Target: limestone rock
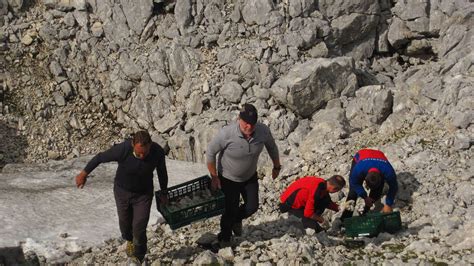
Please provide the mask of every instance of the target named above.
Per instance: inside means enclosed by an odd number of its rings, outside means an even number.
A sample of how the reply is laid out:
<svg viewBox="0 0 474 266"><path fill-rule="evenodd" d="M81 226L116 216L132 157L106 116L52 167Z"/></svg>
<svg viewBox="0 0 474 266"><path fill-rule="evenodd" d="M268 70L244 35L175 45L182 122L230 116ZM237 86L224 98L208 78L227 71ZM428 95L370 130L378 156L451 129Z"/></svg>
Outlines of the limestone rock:
<svg viewBox="0 0 474 266"><path fill-rule="evenodd" d="M357 83L353 68L351 61L347 58L325 59L319 58L310 60L303 64L299 64L292 68L289 73L279 79L272 85L271 94L281 103L303 117L309 117L317 110L323 106L326 102L343 94L349 94L354 92L357 87Z"/></svg>

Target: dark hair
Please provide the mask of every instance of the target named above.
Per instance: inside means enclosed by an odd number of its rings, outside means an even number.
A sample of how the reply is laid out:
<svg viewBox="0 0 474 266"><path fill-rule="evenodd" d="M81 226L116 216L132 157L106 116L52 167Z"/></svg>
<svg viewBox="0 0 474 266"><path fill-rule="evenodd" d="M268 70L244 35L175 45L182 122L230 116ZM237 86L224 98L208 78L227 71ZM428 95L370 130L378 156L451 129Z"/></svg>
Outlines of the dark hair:
<svg viewBox="0 0 474 266"><path fill-rule="evenodd" d="M381 174L378 172L370 172L366 175L365 180L365 181L368 187L371 189L377 188L380 184L382 180Z"/></svg>
<svg viewBox="0 0 474 266"><path fill-rule="evenodd" d="M258 116L258 114L256 108L251 104L247 104L247 103L242 106L242 108L239 114L239 118L248 123L252 125L256 124Z"/></svg>
<svg viewBox="0 0 474 266"><path fill-rule="evenodd" d="M329 183L337 189L339 190L343 188L346 184L346 182L342 176L338 175L334 175L328 179L327 182Z"/></svg>
<svg viewBox="0 0 474 266"><path fill-rule="evenodd" d="M144 131L139 131L134 134L133 137L133 141L132 139L133 144L138 144L146 145L151 144L152 141L149 133L148 132L143 130Z"/></svg>

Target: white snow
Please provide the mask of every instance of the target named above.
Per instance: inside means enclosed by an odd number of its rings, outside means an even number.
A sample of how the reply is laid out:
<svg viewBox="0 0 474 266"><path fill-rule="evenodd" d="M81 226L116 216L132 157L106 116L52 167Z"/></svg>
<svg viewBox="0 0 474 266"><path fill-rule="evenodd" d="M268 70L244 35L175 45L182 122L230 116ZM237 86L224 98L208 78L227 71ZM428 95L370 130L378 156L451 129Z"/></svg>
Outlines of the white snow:
<svg viewBox="0 0 474 266"><path fill-rule="evenodd" d="M75 185L75 177L91 157L85 157L77 159L64 161L54 161L43 164L34 165L18 164L6 166L0 176L0 248L22 246L24 253L31 251L46 258L48 262L58 262L67 261L70 254L85 248L102 244L107 239L120 237L118 221L113 193L113 180L116 169L116 163L110 163L101 165L91 173L84 189L77 189ZM205 165L179 161L167 160L167 166L169 178L169 187L199 177L208 173ZM149 225L156 223L161 216L156 209L154 201L152 208ZM160 189L155 171L155 191Z"/></svg>

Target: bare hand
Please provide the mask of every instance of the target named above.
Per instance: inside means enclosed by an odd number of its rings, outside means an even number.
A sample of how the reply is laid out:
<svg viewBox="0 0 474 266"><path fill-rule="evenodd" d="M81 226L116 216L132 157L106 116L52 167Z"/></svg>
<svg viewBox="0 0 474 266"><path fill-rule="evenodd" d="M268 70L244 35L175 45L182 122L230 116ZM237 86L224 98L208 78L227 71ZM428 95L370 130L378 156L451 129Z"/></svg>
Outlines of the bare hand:
<svg viewBox="0 0 474 266"><path fill-rule="evenodd" d="M159 199L160 201L160 205L167 205L169 202L167 195L162 194Z"/></svg>
<svg viewBox="0 0 474 266"><path fill-rule="evenodd" d="M391 206L385 205L384 206L382 210L383 213L391 213L393 211Z"/></svg>
<svg viewBox="0 0 474 266"><path fill-rule="evenodd" d="M311 218L319 223L321 223L321 224L325 222L323 221L325 221L323 217L315 214L313 214L313 216Z"/></svg>
<svg viewBox="0 0 474 266"><path fill-rule="evenodd" d="M77 188L78 188L82 189L84 186L87 180L87 173L85 171L81 171L76 177L75 179Z"/></svg>
<svg viewBox="0 0 474 266"><path fill-rule="evenodd" d="M220 178L216 176L214 176L213 178L212 176L211 183L211 188L214 190L221 189L221 185Z"/></svg>
<svg viewBox="0 0 474 266"><path fill-rule="evenodd" d="M368 197L367 196L364 200L365 202L365 206L368 208L372 207L372 206L374 202L374 200L372 198Z"/></svg>

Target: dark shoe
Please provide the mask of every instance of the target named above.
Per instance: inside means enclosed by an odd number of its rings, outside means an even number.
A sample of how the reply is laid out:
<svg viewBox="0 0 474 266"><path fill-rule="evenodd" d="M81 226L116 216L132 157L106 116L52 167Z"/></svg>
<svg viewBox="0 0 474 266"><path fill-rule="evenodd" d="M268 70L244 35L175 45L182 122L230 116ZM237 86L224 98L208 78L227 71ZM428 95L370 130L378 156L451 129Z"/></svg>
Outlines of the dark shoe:
<svg viewBox="0 0 474 266"><path fill-rule="evenodd" d="M215 240L210 246L208 249L212 251L214 253L218 253L219 250L224 248L231 247L231 241Z"/></svg>
<svg viewBox="0 0 474 266"><path fill-rule="evenodd" d="M284 203L280 203L279 205L279 209L281 213L285 213L289 211L292 208L290 207L286 204Z"/></svg>
<svg viewBox="0 0 474 266"><path fill-rule="evenodd" d="M234 225L232 227L232 232L233 232L235 236L242 236L243 231L242 222L236 222L238 223L234 223Z"/></svg>
<svg viewBox="0 0 474 266"><path fill-rule="evenodd" d="M133 256L132 256L128 258L127 262L127 266L141 266L141 262L137 257Z"/></svg>

